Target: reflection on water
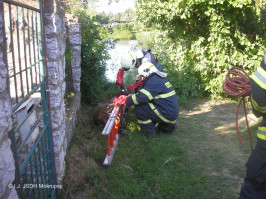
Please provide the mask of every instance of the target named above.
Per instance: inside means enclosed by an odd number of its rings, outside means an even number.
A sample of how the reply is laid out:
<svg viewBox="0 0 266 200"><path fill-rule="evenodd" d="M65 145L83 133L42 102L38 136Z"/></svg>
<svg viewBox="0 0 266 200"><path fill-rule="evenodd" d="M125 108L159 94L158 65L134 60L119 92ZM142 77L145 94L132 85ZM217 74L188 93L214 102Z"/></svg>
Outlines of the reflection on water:
<svg viewBox="0 0 266 200"><path fill-rule="evenodd" d="M120 67L121 69L120 59L121 61L121 55L122 55L124 51L128 51L128 50L136 48L141 48L142 50L143 43L136 40L122 40L118 41L114 49L109 50L109 52L111 59L107 61L106 60L107 67L106 65L106 70L105 75L109 82L115 82L116 80L116 76L119 69ZM129 70L132 72L126 72L125 75L128 75L134 73L133 70Z"/></svg>

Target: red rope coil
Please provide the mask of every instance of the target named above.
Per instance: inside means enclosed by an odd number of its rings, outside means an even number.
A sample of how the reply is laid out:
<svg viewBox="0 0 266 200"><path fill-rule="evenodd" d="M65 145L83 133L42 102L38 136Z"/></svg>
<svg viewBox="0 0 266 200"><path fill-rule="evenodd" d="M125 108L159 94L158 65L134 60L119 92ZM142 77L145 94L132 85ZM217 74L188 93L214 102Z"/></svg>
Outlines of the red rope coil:
<svg viewBox="0 0 266 200"><path fill-rule="evenodd" d="M238 116L241 103L243 100L243 105L246 121L250 142L251 151L253 151L252 140L251 134L249 128L246 110L245 101L245 97L250 96L251 94L251 90L250 79L248 75L242 68L238 67L232 67L228 72L225 77L225 81L223 84L223 91L229 95L235 97L242 97L239 102L236 113L236 128L240 143L242 143L242 141L239 130L238 125Z"/></svg>
<svg viewBox="0 0 266 200"><path fill-rule="evenodd" d="M251 93L251 89L250 80L248 75L242 68L238 67L232 67L228 72L225 77L225 81L223 84L223 91L229 95L231 96L238 97L245 97L250 95Z"/></svg>

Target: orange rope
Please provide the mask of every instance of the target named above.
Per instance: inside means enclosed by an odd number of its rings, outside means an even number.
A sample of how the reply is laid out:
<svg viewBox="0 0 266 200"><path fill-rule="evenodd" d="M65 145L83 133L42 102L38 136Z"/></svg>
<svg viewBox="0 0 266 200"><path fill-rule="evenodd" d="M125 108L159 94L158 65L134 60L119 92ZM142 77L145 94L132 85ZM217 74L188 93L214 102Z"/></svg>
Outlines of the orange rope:
<svg viewBox="0 0 266 200"><path fill-rule="evenodd" d="M238 126L238 118L240 106L242 101L243 101L243 105L246 121L250 142L251 151L253 151L252 139L248 123L247 112L246 114L245 97L251 96L251 89L250 80L248 75L242 68L238 67L232 67L228 72L225 77L225 81L223 84L223 91L229 95L235 97L242 97L239 102L236 113L236 128L240 143L242 144L242 140L240 134L240 132Z"/></svg>

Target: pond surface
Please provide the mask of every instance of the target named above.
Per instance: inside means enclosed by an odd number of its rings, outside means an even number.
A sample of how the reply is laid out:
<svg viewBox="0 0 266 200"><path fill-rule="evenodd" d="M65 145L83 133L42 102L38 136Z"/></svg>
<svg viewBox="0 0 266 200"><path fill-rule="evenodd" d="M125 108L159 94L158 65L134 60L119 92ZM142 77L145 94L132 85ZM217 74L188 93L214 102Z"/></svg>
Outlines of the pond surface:
<svg viewBox="0 0 266 200"><path fill-rule="evenodd" d="M117 73L119 69L121 66L120 62L121 60L121 56L122 56L124 51L127 51L131 49L137 48L141 48L144 46L145 42L143 42L135 40L121 40L119 41L118 41L114 49L109 50L109 53L111 57L111 59L106 61L107 67L106 65L106 70L105 75L109 82L115 82L116 80ZM125 72L125 75L135 73L133 72L135 71L131 70L127 72Z"/></svg>

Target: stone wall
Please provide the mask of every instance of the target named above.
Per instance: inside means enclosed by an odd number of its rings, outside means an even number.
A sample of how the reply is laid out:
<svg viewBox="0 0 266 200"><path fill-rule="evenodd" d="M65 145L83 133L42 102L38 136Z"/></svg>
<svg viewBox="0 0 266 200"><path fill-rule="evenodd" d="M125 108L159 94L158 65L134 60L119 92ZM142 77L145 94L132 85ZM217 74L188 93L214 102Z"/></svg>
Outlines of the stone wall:
<svg viewBox="0 0 266 200"><path fill-rule="evenodd" d="M3 23L3 4L0 3L0 178L0 199L11 198L18 198L16 190L7 186L12 183L15 178L15 167L13 155L11 148L11 142L8 136L8 132L10 131L11 127L11 100L8 92L7 81L8 75L7 66L5 62L4 55L5 50L4 46L3 33L4 28Z"/></svg>
<svg viewBox="0 0 266 200"><path fill-rule="evenodd" d="M73 91L74 93L74 97L73 97L69 100L66 112L66 130L67 140L68 144L69 144L72 138L75 124L77 123L77 113L79 109L80 103L80 93L81 71L81 45L82 41L81 34L81 25L79 19L73 15L69 14L67 14L65 18L66 22L67 38L70 50L71 61L70 66L71 70L72 82L71 81Z"/></svg>
<svg viewBox="0 0 266 200"><path fill-rule="evenodd" d="M81 72L81 45L82 41L81 36L81 25L78 18L68 14L67 16L66 14L66 18L67 24L66 22L67 30L67 34L69 42L71 54L71 63L72 73L73 87L74 91L80 92Z"/></svg>
<svg viewBox="0 0 266 200"><path fill-rule="evenodd" d="M65 80L65 57L66 41L65 14L65 8L64 1L58 0L45 0L44 9L44 15L45 49L47 65L46 70L47 74L46 81L47 79L48 108L50 112L51 131L53 139L53 144L55 159L55 167L57 179L57 184L61 184L65 171L65 158L68 145L72 137L74 127L76 123L76 118L80 103L80 82L81 70L80 66L81 62L81 44L80 25L78 20L73 18L73 20L68 24L69 28L69 34L68 34L71 51L72 64L73 88L75 93L71 107L66 111L66 107L64 103L64 98L66 85ZM11 100L8 88L8 69L4 58L5 52L3 35L4 31L3 20L3 12L2 3L0 3L0 198L18 198L17 191L7 185L12 184L15 178L15 166L14 157L11 148L11 141L9 138L9 133L12 127L11 116Z"/></svg>
<svg viewBox="0 0 266 200"><path fill-rule="evenodd" d="M65 171L65 163L64 159L66 154L67 148L67 144L65 116L65 108L64 99L65 87L66 87L64 79L65 77L65 55L64 55L66 46L65 39L66 39L65 18L65 9L63 1L51 0L45 0L44 17L45 39L47 62L47 80L49 92L49 100L50 104L49 107L51 115L51 130L53 137L53 141L55 160L55 164L57 179L57 184L61 184Z"/></svg>

